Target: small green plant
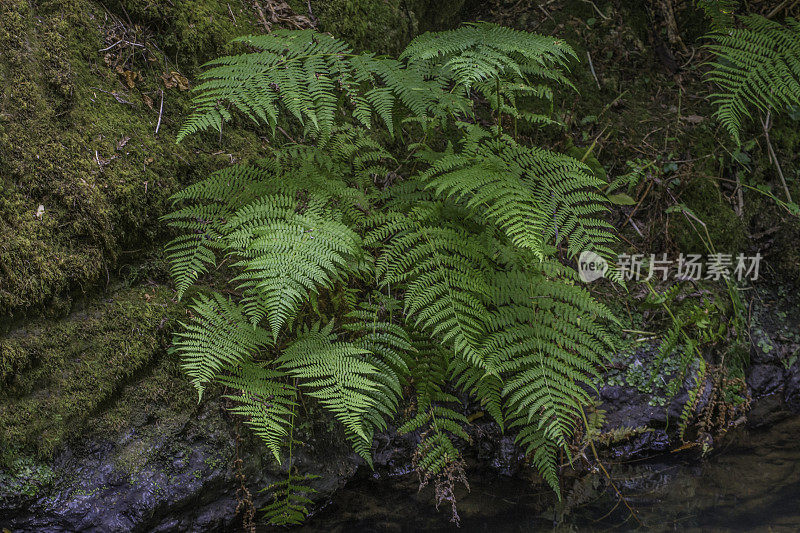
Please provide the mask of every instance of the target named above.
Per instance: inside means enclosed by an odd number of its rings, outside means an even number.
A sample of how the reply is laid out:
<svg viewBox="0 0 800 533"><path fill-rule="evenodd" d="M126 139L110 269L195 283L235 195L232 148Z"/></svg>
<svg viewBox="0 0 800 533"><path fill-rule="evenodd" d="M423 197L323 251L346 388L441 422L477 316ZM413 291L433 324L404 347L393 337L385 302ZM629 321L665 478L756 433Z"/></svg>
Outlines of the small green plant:
<svg viewBox="0 0 800 533"><path fill-rule="evenodd" d="M575 53L561 40L479 23L415 39L397 60L355 53L331 36L310 31L283 31L242 39L253 51L213 61L196 90L195 111L181 131L179 138L234 119L233 109L274 131L295 131L299 140L275 147L260 161L228 167L174 196L180 207L165 220L184 232L166 247L179 296L212 267L225 265L222 283L197 296L173 344L201 398L209 383L226 384L235 407L280 462L282 448L290 442L300 395L312 398L342 424L353 447L370 465L373 436L409 401L403 432L419 431L422 437L416 461L422 479L461 477L457 439L467 440L463 397L475 398L503 429L512 429L554 491L559 492L559 450L567 450L611 340L605 325L615 317L578 284L576 272L555 260L556 246L572 257L587 249L610 255L611 227L602 219L605 199L598 189L601 184L579 160L522 142L504 133L504 120L550 123L551 117L529 111L526 103L551 105L554 87L569 86L564 69ZM304 513L309 493L291 496L299 484L288 478L275 503L288 502L285 514L270 506L270 517L296 518ZM481 126L479 116L494 118L494 125Z"/></svg>

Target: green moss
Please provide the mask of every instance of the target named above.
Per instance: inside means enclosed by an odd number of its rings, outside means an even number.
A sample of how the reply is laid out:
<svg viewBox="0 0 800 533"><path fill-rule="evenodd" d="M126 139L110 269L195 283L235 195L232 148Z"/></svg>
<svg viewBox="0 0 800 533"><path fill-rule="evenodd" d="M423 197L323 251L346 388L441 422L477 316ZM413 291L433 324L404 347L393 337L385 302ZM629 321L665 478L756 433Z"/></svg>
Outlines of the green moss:
<svg viewBox="0 0 800 533"><path fill-rule="evenodd" d="M234 38L241 35L264 32L264 28L256 23L254 6L242 2L231 2L224 0L184 0L180 1L160 0L116 0L108 6L124 21L130 20L159 36L161 50L181 68L195 75L198 67L208 60L230 51L229 42Z"/></svg>
<svg viewBox="0 0 800 533"><path fill-rule="evenodd" d="M53 0L34 5L24 0L11 0L0 5L0 163L0 254L0 326L8 327L13 320L33 310L48 310L50 316L62 316L71 306L71 296L106 284L120 263L133 259L122 252L161 245L165 236L157 218L169 209L167 198L182 185L234 160L257 152L261 143L255 136L229 127L220 145L208 150L196 139L175 147L174 135L189 106L188 92L166 87L161 75L182 70L178 65L195 65L220 52L223 43L235 35L254 30L246 12L233 24L226 2L177 2L161 23L170 25L160 43L141 22L110 18L99 5L87 0ZM146 46L110 47L123 35ZM119 71L138 74L133 87L127 86ZM174 50L175 56L163 55L160 50ZM131 1L132 16L140 14ZM161 114L160 96L165 95ZM160 116L159 134L154 134ZM152 7L162 3L145 2Z"/></svg>
<svg viewBox="0 0 800 533"><path fill-rule="evenodd" d="M701 220L708 232L708 237L701 223L691 218L677 213L670 217L670 234L683 253L696 253L705 254L709 252L703 241L708 241L709 236L715 250L722 253L734 254L746 251L747 236L743 222L735 213L728 202L721 194L718 183L714 178L704 175L694 175L682 192L681 201Z"/></svg>
<svg viewBox="0 0 800 533"><path fill-rule="evenodd" d="M2 340L2 366L7 367L6 354L12 354L16 372L5 375L0 393L0 441L10 446L32 449L42 456L48 455L66 438L83 430L105 404L114 399L124 384L163 352L168 339L170 319L179 309L170 299L171 291L164 288L141 287L116 293L110 298L93 304L87 309L59 321L41 321L14 332Z"/></svg>
<svg viewBox="0 0 800 533"><path fill-rule="evenodd" d="M33 497L37 495L41 489L53 481L55 474L50 466L30 458L19 457L0 462L8 466L4 469L0 469L0 496L8 495L14 497L26 496Z"/></svg>
<svg viewBox="0 0 800 533"><path fill-rule="evenodd" d="M318 18L318 29L332 34L346 41L359 51L367 51L396 56L415 35L430 30L450 29L460 22L465 0L448 0L441 2L433 2L429 0L312 0L310 4L313 15ZM289 3L297 13L307 13L308 3L302 0L293 0Z"/></svg>

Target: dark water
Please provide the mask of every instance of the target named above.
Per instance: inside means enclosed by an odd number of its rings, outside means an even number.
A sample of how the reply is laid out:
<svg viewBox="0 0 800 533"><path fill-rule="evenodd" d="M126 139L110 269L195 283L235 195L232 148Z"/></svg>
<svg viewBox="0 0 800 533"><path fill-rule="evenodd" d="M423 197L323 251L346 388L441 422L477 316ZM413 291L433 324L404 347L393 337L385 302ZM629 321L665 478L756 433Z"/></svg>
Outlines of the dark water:
<svg viewBox="0 0 800 533"><path fill-rule="evenodd" d="M800 531L800 418L793 418L762 431L742 429L732 432L708 458L700 460L696 456L671 454L653 460L608 465L613 480L636 513L637 521L602 477L583 477L583 495L559 521L552 497L543 487L523 480L470 473L471 492L457 491L461 531L621 531L637 529L652 531ZM415 474L381 479L366 477L351 481L328 506L301 529L310 532L369 531L443 531L456 530L451 522L449 506L444 504L436 512L430 487L418 493Z"/></svg>

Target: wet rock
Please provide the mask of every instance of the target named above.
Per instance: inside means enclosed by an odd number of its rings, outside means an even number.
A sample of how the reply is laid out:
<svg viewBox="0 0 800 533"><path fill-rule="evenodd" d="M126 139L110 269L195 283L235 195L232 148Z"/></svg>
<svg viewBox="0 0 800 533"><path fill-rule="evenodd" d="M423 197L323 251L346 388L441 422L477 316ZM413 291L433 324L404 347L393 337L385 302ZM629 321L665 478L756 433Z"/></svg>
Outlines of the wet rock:
<svg viewBox="0 0 800 533"><path fill-rule="evenodd" d="M755 364L750 367L746 381L751 390L752 397L760 397L774 392L780 388L783 382L784 370L782 367L770 364Z"/></svg>
<svg viewBox="0 0 800 533"><path fill-rule="evenodd" d="M629 459L650 456L657 453L662 453L668 451L671 447L671 441L670 437L666 431L662 429L651 429L624 442L616 444L611 448L610 452L612 456L618 459Z"/></svg>
<svg viewBox="0 0 800 533"><path fill-rule="evenodd" d="M472 445L468 451L471 455L474 451L474 463L481 468L496 474L511 476L518 474L524 468L525 454L516 444L513 436L503 434L497 424L488 422L473 424L469 431L472 441Z"/></svg>
<svg viewBox="0 0 800 533"><path fill-rule="evenodd" d="M239 528L237 489L239 485L235 463L236 444L234 433L219 403L210 402L199 416L187 417L185 421L153 438L143 426L114 439L68 446L53 462L51 480L25 497L0 490L0 515L4 519L2 525L16 532L34 532L229 531ZM293 465L301 472L312 472L321 476L311 484L318 492L318 501L326 500L354 474L356 466L343 438L342 445L326 442L299 448ZM246 445L239 448L246 484L256 508L262 507L270 496L258 492L286 475L261 447Z"/></svg>
<svg viewBox="0 0 800 533"><path fill-rule="evenodd" d="M778 392L761 397L752 403L750 411L747 414L747 426L751 428L757 428L762 429L774 425L792 414L785 409L782 394Z"/></svg>
<svg viewBox="0 0 800 533"><path fill-rule="evenodd" d="M800 364L796 363L788 373L788 376L786 380L784 401L787 408L794 413L800 413Z"/></svg>

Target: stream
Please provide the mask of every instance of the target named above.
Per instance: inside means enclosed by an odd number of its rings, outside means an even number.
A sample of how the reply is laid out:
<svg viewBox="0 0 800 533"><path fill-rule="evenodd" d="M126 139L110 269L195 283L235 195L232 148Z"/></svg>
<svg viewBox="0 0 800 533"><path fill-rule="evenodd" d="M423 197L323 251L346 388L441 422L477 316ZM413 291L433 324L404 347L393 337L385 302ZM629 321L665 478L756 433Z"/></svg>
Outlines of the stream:
<svg viewBox="0 0 800 533"><path fill-rule="evenodd" d="M729 433L707 459L701 460L692 452L664 455L648 460L607 465L615 483L637 515L645 531L800 531L800 417L793 417L766 429L739 428ZM461 518L461 531L529 531L533 530L582 531L616 531L636 529L639 525L608 485L599 478L586 478L589 489L560 522L555 520L552 502L542 487L519 479L468 472L471 491L457 487L458 512ZM330 504L299 530L310 532L369 531L454 531L448 503L441 504L438 513L433 504L433 490L429 487L419 492L415 473L402 476L377 478L367 475L355 478L336 494Z"/></svg>

